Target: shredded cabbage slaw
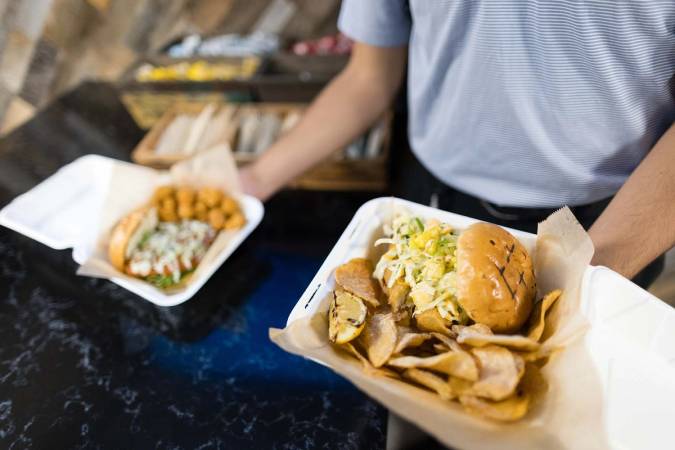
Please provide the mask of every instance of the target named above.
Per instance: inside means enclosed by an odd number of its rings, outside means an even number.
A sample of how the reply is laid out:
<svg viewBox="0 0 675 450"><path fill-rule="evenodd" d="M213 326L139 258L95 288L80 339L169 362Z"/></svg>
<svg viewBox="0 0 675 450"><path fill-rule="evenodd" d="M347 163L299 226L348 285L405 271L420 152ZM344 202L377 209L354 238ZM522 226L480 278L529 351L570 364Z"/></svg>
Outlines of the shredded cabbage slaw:
<svg viewBox="0 0 675 450"><path fill-rule="evenodd" d="M373 275L378 280L389 288L393 287L397 280L403 280L411 289L405 303L413 307L413 316L433 308L437 309L442 318L452 323L466 324L469 318L458 303L456 295L456 254L458 234L447 224L434 219L425 220L405 214L400 214L393 219L392 224L384 227L385 237L377 240L374 245L388 244L389 248L377 263Z"/></svg>

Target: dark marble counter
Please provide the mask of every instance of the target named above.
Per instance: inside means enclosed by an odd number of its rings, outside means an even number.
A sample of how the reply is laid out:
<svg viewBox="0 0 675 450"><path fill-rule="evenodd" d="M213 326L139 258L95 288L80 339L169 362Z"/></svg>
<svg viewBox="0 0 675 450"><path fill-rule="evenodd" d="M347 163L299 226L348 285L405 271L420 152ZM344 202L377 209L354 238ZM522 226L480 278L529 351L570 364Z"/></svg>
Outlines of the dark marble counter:
<svg viewBox="0 0 675 450"><path fill-rule="evenodd" d="M76 276L70 251L55 251L7 229L0 228L0 447L9 449L40 448L140 448L183 449L268 448L384 448L386 430L386 411L326 368L283 352L267 339L269 326L283 326L291 309L358 206L371 197L364 194L319 194L286 192L269 202L263 223L190 302L171 308L160 308L107 281ZM96 153L125 160L142 134L120 104L115 90L107 84L86 83L63 97L0 142L0 207L80 155ZM314 206L318 212L309 217L305 213Z"/></svg>

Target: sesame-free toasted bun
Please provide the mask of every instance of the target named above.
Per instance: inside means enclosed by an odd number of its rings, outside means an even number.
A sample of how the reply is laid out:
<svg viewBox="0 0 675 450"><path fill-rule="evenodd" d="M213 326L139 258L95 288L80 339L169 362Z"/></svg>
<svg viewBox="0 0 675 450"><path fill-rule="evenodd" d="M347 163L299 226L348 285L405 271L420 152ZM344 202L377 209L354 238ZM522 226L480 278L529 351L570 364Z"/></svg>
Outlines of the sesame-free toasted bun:
<svg viewBox="0 0 675 450"><path fill-rule="evenodd" d="M157 225L158 221L156 208L152 207L143 207L132 212L120 220L112 231L108 249L108 254L110 261L115 268L124 272L125 264L130 255L131 250L137 245L145 232L154 229Z"/></svg>
<svg viewBox="0 0 675 450"><path fill-rule="evenodd" d="M517 331L529 317L536 293L536 286L532 260L523 245L511 234L499 226L486 223L476 223L464 231L459 237L457 247L457 290L458 302L473 321L487 325L496 333L512 333Z"/></svg>

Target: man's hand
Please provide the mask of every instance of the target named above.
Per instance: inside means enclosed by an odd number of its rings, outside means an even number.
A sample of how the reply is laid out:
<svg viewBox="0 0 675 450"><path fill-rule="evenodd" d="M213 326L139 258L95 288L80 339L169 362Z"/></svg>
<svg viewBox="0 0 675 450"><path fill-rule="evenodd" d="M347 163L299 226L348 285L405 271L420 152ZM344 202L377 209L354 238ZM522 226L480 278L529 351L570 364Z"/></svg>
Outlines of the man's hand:
<svg viewBox="0 0 675 450"><path fill-rule="evenodd" d="M345 147L371 126L386 110L399 88L403 77L407 52L406 47L384 48L356 43L348 65L324 90L312 104L296 127L280 139L254 163L242 169L240 174L244 191L261 199L265 200L284 185L334 152Z"/></svg>
<svg viewBox="0 0 675 450"><path fill-rule="evenodd" d="M629 178L603 213L592 226L589 233L594 243L596 251L592 263L609 267L630 279L657 257L675 245L675 123L661 138Z"/></svg>

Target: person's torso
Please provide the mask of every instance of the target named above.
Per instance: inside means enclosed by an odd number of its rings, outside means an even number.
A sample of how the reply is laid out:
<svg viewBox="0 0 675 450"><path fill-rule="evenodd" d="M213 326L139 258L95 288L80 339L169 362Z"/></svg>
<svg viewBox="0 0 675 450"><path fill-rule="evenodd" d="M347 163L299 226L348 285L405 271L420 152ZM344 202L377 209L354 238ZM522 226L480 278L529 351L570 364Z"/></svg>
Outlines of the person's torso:
<svg viewBox="0 0 675 450"><path fill-rule="evenodd" d="M413 24L410 42L409 82L410 136L413 149L432 172L452 186L499 204L518 206L551 206L587 203L613 195L675 118L675 1L639 0L567 0L545 1L513 0L409 0Z"/></svg>

